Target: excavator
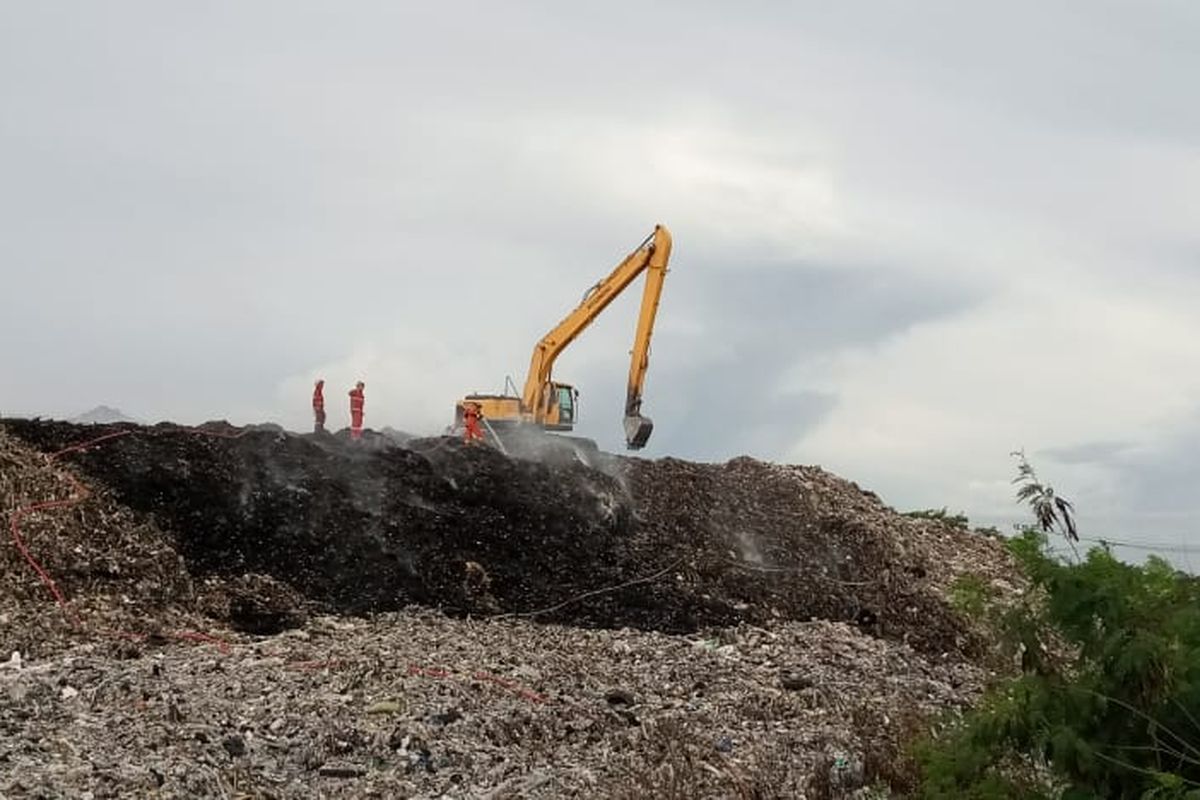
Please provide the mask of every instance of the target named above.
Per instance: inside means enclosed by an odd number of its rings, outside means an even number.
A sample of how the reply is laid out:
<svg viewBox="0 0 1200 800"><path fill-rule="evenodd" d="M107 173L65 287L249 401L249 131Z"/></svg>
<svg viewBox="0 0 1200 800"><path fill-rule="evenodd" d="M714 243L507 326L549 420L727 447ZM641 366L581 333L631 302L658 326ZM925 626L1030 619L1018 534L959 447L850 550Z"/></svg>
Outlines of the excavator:
<svg viewBox="0 0 1200 800"><path fill-rule="evenodd" d="M578 391L572 385L552 380L552 370L557 358L616 297L645 271L646 278L632 351L625 408L624 427L627 449L638 450L647 443L653 428L652 420L641 413L643 387L647 371L650 340L672 246L672 239L667 227L656 225L653 232L607 276L589 289L578 306L538 341L534 348L523 391L517 395L515 384L507 379L504 394L469 394L456 403L454 429L461 429L466 406L474 403L484 422L496 438L502 439L506 431L523 430L570 432L577 421Z"/></svg>

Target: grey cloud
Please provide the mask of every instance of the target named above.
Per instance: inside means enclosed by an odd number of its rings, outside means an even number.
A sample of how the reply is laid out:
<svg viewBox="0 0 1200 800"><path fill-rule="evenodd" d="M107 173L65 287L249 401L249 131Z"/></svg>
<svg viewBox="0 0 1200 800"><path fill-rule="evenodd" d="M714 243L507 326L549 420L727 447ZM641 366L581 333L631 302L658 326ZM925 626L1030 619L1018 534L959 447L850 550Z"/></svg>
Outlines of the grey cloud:
<svg viewBox="0 0 1200 800"><path fill-rule="evenodd" d="M968 311L980 298L974 289L946 282L892 275L886 268L821 266L798 263L739 264L731 268L699 258L673 268L664 293L646 392L646 411L657 423L650 453L670 453L702 459L722 459L742 454L781 459L797 436L820 422L837 404L836 392L788 387L783 381L796 366L812 359L825 359L847 349L880 343L917 324ZM624 364L615 358L578 373L588 410L582 430L612 448L620 444L614 433L624 389ZM673 316L699 323L703 336L694 341L664 321ZM631 325L617 337L629 338Z"/></svg>
<svg viewBox="0 0 1200 800"><path fill-rule="evenodd" d="M806 263L729 265L703 261L689 266L696 274L687 287L703 295L680 300L690 304L715 334L714 341L740 341L747 357L754 357L757 351L783 362L799 355L824 355L834 348L869 344L901 332L915 324L963 312L984 298L970 285L913 276L880 266Z"/></svg>
<svg viewBox="0 0 1200 800"><path fill-rule="evenodd" d="M1169 446L1156 452L1120 459L1115 462L1120 478L1118 482L1128 499L1128 509L1147 514L1187 515L1189 532L1195 533L1200 514L1200 460L1195 456L1200 450L1200 419L1174 436Z"/></svg>
<svg viewBox="0 0 1200 800"><path fill-rule="evenodd" d="M1064 263L1116 277L1114 292L1148 286L1182 303L1195 292L1195 179L1185 168L1200 130L1200 107L1191 100L1200 7L1188 2L1049 4L1027 0L990 7L940 0L863 8L831 3L758 4L750 14L717 2L464 4L357 3L352 9L315 2L166 4L147 2L9 4L0 27L0 271L0 408L71 414L105 401L146 419L274 413L279 382L346 358L359 344L420 337L459 353L500 341L508 355L493 377L522 370L533 342L656 221L673 226L679 263L663 300L646 404L659 425L651 451L720 459L743 451L771 457L837 408L838 390L785 384L796 365L887 343L920 323L964 314ZM1128 479L1130 510L1188 509L1198 436L1188 431L1178 447L1133 461L1141 437L1132 434L1049 454L1066 465L1116 465ZM616 446L634 304L626 300L564 357L563 374L585 391L585 433ZM779 197L811 170L827 178L829 225L810 225L805 204ZM677 183L663 165L685 155ZM404 376L406 388L419 393L425 376ZM690 133L707 146L687 151Z"/></svg>
<svg viewBox="0 0 1200 800"><path fill-rule="evenodd" d="M1062 464L1077 465L1112 463L1117 460L1134 445L1128 442L1105 441L1086 443L1071 446L1047 449L1040 451L1039 455L1043 455L1052 460Z"/></svg>
<svg viewBox="0 0 1200 800"><path fill-rule="evenodd" d="M1156 447L1138 446L1128 442L1095 442L1044 450L1039 453L1060 464L1100 467L1111 471L1115 477L1113 488L1120 496L1120 508L1141 515L1157 515L1167 518L1180 515L1195 515L1189 525L1200 519L1200 461L1195 456L1200 450L1200 414L1191 420L1174 428L1164 443Z"/></svg>
<svg viewBox="0 0 1200 800"><path fill-rule="evenodd" d="M1054 487L1075 502L1082 533L1088 538L1131 543L1136 547L1117 547L1120 556L1138 561L1150 554L1157 554L1188 568L1193 557L1200 563L1200 548L1194 547L1200 533L1200 463L1195 456L1200 450L1200 420L1200 415L1173 431L1166 445L1154 449L1120 442L1097 442L1041 451L1038 455L1063 465L1082 465L1107 471L1111 476L1110 488L1101 491L1086 484L1075 486L1061 482Z"/></svg>

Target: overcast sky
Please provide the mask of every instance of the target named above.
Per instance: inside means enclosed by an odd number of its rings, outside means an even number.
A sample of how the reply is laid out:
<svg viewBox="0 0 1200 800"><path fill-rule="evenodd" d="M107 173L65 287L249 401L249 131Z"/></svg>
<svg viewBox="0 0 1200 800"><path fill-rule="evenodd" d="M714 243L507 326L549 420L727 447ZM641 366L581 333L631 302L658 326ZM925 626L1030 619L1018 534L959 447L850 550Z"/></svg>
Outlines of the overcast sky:
<svg viewBox="0 0 1200 800"><path fill-rule="evenodd" d="M660 221L676 240L654 341L644 409L658 424L645 455L720 460L739 454L823 466L875 490L900 509L944 505L998 525L1022 519L1012 502L1012 450L1024 447L1045 477L1078 503L1086 535L1200 544L1200 124L1200 6L1194 2L695 2L500 3L308 2L0 2L0 412L71 416L103 402L144 420L276 422L306 429L311 380L326 377L332 420L345 422L344 393L358 377L367 382L367 424L433 433L448 423L456 395L522 381L532 344ZM583 433L616 450L639 283L561 357L555 375L582 390Z"/></svg>

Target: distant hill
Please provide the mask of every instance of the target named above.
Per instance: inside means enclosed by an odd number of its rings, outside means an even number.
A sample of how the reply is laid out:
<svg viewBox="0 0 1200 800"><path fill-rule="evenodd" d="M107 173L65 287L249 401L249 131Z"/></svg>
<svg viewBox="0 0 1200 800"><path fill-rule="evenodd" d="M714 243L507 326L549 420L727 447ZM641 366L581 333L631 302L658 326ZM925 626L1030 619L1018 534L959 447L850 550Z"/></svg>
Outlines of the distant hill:
<svg viewBox="0 0 1200 800"><path fill-rule="evenodd" d="M105 405L100 405L68 421L78 424L107 424L123 422L138 422L133 418L129 417L119 410Z"/></svg>
<svg viewBox="0 0 1200 800"><path fill-rule="evenodd" d="M403 445L410 441L419 437L415 434L398 430L389 426L384 426L380 431L381 434L391 439L397 443Z"/></svg>

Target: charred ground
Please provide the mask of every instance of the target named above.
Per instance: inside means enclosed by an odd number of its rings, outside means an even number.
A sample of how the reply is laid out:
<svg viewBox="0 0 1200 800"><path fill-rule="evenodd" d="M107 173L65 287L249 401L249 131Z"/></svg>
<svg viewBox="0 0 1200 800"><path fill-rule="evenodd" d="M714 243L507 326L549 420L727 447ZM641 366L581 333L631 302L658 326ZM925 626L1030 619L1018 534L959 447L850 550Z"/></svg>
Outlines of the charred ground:
<svg viewBox="0 0 1200 800"><path fill-rule="evenodd" d="M901 517L855 486L814 468L781 467L743 458L719 465L607 458L596 468L560 460L550 464L517 459L447 438L397 442L379 435L354 443L343 438L210 426L203 432L171 426L82 426L50 421L4 420L8 432L47 454L109 433L125 433L66 458L86 476L166 533L194 577L268 575L295 591L278 594L270 614L241 609L249 629L287 625L289 598L303 598L324 610L353 614L390 611L417 603L456 615L518 615L588 627L629 627L675 633L747 622L823 619L854 622L872 635L904 640L923 652L970 651L978 645L944 599L945 587L958 571L1004 572L997 547L983 537Z"/></svg>

